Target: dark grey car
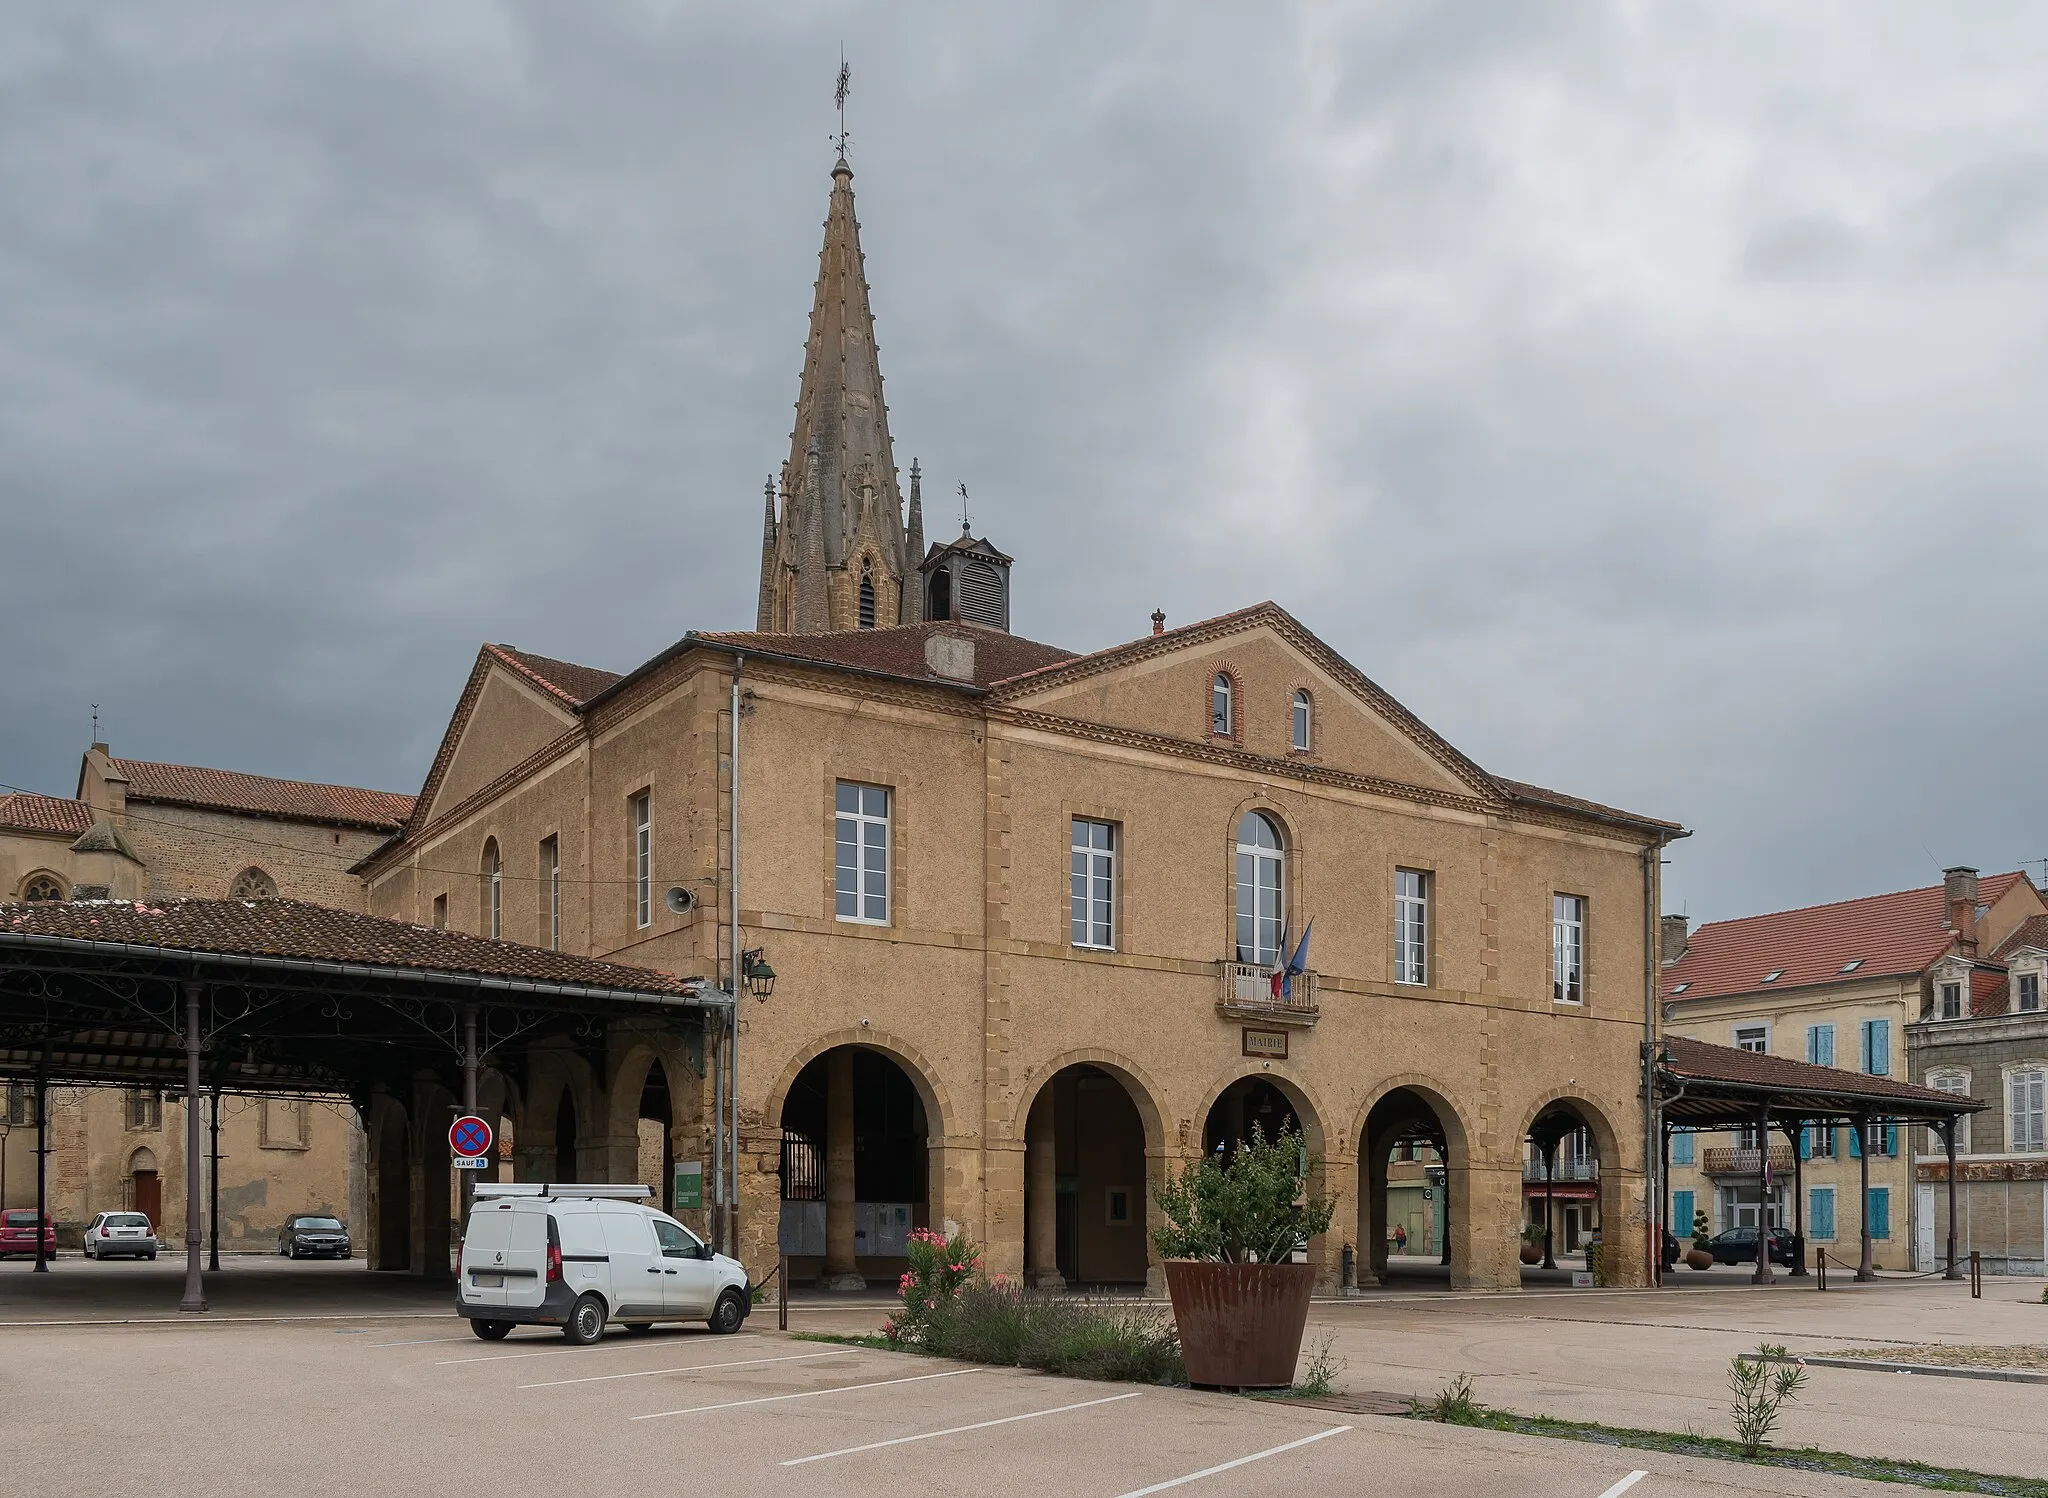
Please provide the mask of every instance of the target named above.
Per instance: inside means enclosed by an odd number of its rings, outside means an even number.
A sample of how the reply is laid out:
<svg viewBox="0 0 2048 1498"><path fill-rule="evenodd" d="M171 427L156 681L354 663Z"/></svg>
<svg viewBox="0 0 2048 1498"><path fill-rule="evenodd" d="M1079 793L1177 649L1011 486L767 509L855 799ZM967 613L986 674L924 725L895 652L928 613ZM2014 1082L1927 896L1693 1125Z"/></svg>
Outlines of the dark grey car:
<svg viewBox="0 0 2048 1498"><path fill-rule="evenodd" d="M345 1225L338 1218L322 1214L293 1214L285 1220L278 1233L278 1253L289 1258L315 1257L348 1258L352 1256L351 1242Z"/></svg>

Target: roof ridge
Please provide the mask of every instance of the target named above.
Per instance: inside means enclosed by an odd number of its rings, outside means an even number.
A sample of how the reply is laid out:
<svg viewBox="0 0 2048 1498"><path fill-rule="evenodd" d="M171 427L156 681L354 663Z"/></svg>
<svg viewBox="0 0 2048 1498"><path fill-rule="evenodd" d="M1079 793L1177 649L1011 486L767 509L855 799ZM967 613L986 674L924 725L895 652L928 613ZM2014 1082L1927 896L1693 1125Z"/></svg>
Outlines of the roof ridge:
<svg viewBox="0 0 2048 1498"><path fill-rule="evenodd" d="M110 761L117 766L176 770L262 781L274 784L304 786L359 792L379 796L409 797L410 793L384 790L380 788L333 781L322 781L266 775L262 773L163 761L151 761L109 756ZM139 793L130 792L130 799L146 800L157 799L147 792Z"/></svg>
<svg viewBox="0 0 2048 1498"><path fill-rule="evenodd" d="M1722 927L1784 916L1797 915L1882 901L1906 895L1940 892L1945 888L1942 884L1916 886L1846 899L1720 919L1703 923L1692 931L1694 937L1710 927ZM2024 871L2016 871L1980 876L1980 891L1983 883L1996 879L2010 879L2022 876Z"/></svg>

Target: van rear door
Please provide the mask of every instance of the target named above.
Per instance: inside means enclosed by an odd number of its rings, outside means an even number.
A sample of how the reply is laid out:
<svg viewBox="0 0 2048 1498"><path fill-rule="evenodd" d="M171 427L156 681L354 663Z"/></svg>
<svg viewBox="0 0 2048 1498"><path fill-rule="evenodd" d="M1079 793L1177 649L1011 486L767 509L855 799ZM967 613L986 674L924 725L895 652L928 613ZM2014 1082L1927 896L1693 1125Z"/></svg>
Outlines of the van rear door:
<svg viewBox="0 0 2048 1498"><path fill-rule="evenodd" d="M511 1234L505 1253L505 1304L510 1307L534 1310L543 1304L546 1288L547 1240L547 1212L535 1204L519 1203L511 1214Z"/></svg>
<svg viewBox="0 0 2048 1498"><path fill-rule="evenodd" d="M510 1246L515 1215L511 1202L485 1202L474 1204L464 1236L461 1259L461 1274L467 1299L472 1303L495 1306L506 1305L506 1251Z"/></svg>

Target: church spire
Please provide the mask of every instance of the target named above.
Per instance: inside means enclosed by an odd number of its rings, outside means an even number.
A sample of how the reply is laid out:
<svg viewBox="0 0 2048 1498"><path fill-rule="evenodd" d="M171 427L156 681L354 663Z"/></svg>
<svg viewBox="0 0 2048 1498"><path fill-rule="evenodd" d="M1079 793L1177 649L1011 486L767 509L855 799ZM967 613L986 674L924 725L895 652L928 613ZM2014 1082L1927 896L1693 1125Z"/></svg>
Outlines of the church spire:
<svg viewBox="0 0 2048 1498"><path fill-rule="evenodd" d="M780 478L785 510L778 532L774 597L761 615L796 630L856 628L858 620L858 579L865 562L875 582L879 622L896 623L910 616L918 558L908 554L899 492L852 188L852 170L842 154L835 164L790 450ZM822 566L824 576L803 576L813 566ZM815 621L821 601L827 618Z"/></svg>
<svg viewBox="0 0 2048 1498"><path fill-rule="evenodd" d="M764 483L764 501L765 507L761 567L757 608L757 631L771 631L775 629L773 612L777 557L777 525L774 481L772 477Z"/></svg>

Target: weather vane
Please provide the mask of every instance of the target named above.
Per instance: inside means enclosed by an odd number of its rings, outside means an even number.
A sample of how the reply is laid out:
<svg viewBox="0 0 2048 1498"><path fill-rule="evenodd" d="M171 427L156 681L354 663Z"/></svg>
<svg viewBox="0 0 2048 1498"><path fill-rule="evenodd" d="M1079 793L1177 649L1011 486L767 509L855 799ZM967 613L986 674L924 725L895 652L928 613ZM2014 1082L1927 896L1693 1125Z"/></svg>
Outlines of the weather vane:
<svg viewBox="0 0 2048 1498"><path fill-rule="evenodd" d="M846 61L842 45L841 62L836 81L835 99L840 121L840 129L834 140L841 158L845 156L850 137L847 132L845 122L845 108L850 89L850 67Z"/></svg>
<svg viewBox="0 0 2048 1498"><path fill-rule="evenodd" d="M966 485L963 481L958 487L958 492L961 502L962 535L970 534L969 503L969 493Z"/></svg>
<svg viewBox="0 0 2048 1498"><path fill-rule="evenodd" d="M99 736L99 705L95 701L91 705L92 729L92 742L97 743Z"/></svg>

